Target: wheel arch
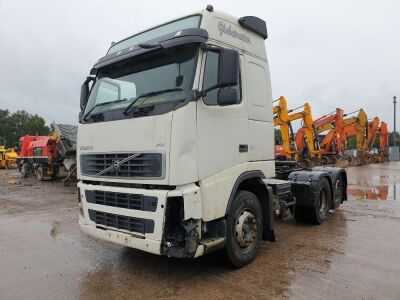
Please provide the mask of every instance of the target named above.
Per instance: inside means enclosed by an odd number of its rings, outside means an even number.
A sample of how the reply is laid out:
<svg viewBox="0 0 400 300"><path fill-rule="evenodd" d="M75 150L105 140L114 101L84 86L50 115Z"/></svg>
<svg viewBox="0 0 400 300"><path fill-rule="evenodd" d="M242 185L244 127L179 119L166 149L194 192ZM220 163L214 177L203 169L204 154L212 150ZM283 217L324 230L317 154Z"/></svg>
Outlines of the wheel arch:
<svg viewBox="0 0 400 300"><path fill-rule="evenodd" d="M332 167L316 167L311 170L313 171L321 171L326 172L329 176L330 180L332 197L334 196L333 185L336 181L339 176L343 176L344 181L344 185L342 198L343 200L347 200L347 183L348 183L347 179L347 175L346 171L342 168Z"/></svg>
<svg viewBox="0 0 400 300"><path fill-rule="evenodd" d="M237 179L231 191L226 209L225 218L229 212L234 201L236 195L238 191L243 190L251 192L255 194L260 202L262 208L263 222L263 240L275 241L274 228L273 224L274 218L273 208L272 188L266 185L262 180L266 178L263 172L259 170L253 171L248 171L241 174Z"/></svg>

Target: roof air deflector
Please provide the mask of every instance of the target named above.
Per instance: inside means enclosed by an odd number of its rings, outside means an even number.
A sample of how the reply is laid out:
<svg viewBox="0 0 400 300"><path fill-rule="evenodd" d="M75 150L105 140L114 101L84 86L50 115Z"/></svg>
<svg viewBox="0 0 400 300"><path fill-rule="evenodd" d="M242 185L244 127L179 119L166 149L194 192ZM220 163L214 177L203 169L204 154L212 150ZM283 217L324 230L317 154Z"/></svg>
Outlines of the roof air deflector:
<svg viewBox="0 0 400 300"><path fill-rule="evenodd" d="M263 20L257 17L253 16L245 16L243 17L242 17L238 20L239 24L248 29L260 35L266 40L268 36L266 22Z"/></svg>

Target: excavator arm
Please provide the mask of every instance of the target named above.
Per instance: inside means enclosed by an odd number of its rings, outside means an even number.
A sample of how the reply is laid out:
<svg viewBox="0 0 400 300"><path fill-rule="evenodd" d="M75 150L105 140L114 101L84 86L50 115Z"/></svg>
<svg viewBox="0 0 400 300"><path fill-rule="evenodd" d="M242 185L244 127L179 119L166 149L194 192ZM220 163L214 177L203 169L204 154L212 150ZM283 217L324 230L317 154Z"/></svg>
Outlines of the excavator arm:
<svg viewBox="0 0 400 300"><path fill-rule="evenodd" d="M387 160L387 154L388 156L387 150L388 144L389 146L388 139L388 130L387 125L386 123L382 121L379 130L379 149L378 160L379 162L383 162Z"/></svg>
<svg viewBox="0 0 400 300"><path fill-rule="evenodd" d="M314 158L320 158L319 144L316 138L316 133L312 116L311 107L309 103L305 103L303 107L303 111L298 113L297 112L297 116L301 117L303 122L301 129L297 132L295 139L297 148L304 156L307 151L307 156Z"/></svg>
<svg viewBox="0 0 400 300"><path fill-rule="evenodd" d="M366 148L365 148L367 137L368 123L368 119L366 114L364 110L360 109L357 116L348 118L349 119L344 120L345 125L344 129L344 133L347 141L347 137L356 136L356 141L357 159L362 160L366 153Z"/></svg>
<svg viewBox="0 0 400 300"><path fill-rule="evenodd" d="M282 139L282 145L283 149L286 159L293 160L297 160L297 149L295 143L293 142L294 138L294 134L291 125L291 121L295 120L295 116L289 114L287 106L287 101L285 96L281 96L278 101L278 105L273 107L274 121L274 126L279 126L280 128Z"/></svg>

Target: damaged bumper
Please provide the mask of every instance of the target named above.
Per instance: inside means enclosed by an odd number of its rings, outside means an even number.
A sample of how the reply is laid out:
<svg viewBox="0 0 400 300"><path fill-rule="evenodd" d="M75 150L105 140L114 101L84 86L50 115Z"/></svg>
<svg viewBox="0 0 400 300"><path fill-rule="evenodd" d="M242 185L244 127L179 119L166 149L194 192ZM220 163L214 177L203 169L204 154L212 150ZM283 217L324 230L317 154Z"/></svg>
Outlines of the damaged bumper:
<svg viewBox="0 0 400 300"><path fill-rule="evenodd" d="M200 244L201 232L201 207L200 188L194 184L178 187L173 190L144 189L89 184L78 182L79 194L80 218L79 222L81 229L86 233L94 237L155 254L177 257L196 257L203 254L205 248Z"/></svg>

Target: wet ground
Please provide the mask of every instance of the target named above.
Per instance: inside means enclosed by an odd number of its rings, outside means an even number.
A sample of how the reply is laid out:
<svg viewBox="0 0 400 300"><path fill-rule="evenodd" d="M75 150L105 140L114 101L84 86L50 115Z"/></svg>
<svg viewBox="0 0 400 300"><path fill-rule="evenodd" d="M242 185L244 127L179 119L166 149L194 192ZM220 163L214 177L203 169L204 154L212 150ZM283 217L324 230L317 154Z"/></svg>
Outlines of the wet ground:
<svg viewBox="0 0 400 300"><path fill-rule="evenodd" d="M232 270L227 266L221 253L216 253L193 260L181 260L155 256L91 238L81 233L77 223L78 215L76 190L74 186L66 187L60 182L38 182L33 179L22 179L15 170L0 172L0 299L109 299L196 298L285 298L324 299L331 298L400 299L400 203L400 163L392 163L348 168L349 182L349 199L338 211L331 213L326 223L320 226L297 224L293 221L277 222L276 227L277 243L263 242L260 254L253 263L239 270Z"/></svg>

